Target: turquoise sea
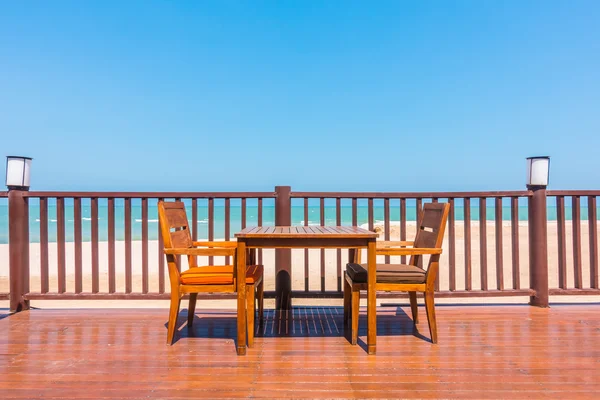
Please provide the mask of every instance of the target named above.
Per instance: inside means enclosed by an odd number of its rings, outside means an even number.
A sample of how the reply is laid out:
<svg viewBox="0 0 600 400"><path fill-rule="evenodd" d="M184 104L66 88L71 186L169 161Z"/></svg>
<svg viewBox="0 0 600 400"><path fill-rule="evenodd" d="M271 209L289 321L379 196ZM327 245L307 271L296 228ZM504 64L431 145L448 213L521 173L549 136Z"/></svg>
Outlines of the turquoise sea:
<svg viewBox="0 0 600 400"><path fill-rule="evenodd" d="M225 208L222 200L215 200L214 213L214 238L225 238ZM142 231L142 209L140 200L133 200L131 212L133 240L141 240ZM30 242L39 242L40 223L39 218L39 206L33 199L29 208ZM198 239L208 239L208 207L205 201L198 201ZM84 242L91 240L91 209L89 200L82 200L82 234ZM105 199L99 201L99 241L106 241L108 237L108 209ZM116 240L124 240L124 211L123 200L117 199L115 203L115 232ZM230 236L241 229L241 206L239 200L231 200L230 213ZM4 202L0 204L0 244L8 244L8 207L4 198ZM158 239L158 220L156 203L150 203L148 209L149 221L148 228L149 240ZM73 241L74 229L73 205L71 201L65 203L65 232L67 241ZM56 204L50 201L48 205L48 233L49 241L56 241ZM266 198L263 202L262 222L264 226L274 226L274 201ZM258 222L258 209L256 200L248 200L246 211L246 226L255 226ZM304 225L304 210L303 201L292 201L292 225ZM318 199L310 199L309 204L309 225L320 225L320 208ZM335 202L328 199L325 203L325 225L336 225L336 211ZM352 202L343 200L341 204L341 225L352 225ZM358 225L368 223L368 211L367 200L358 200ZM375 200L373 210L375 222L384 221L384 212L383 201ZM390 221L400 221L400 208L398 200L390 200ZM416 205L414 200L407 201L406 214L407 221L414 221L416 217ZM525 199L520 199L518 213L520 221L527 221L527 204ZM455 202L455 221L462 221L464 213L462 201ZM478 199L471 202L471 221L478 221L479 217ZM486 206L486 219L492 222L495 218L495 211L492 199ZM509 203L505 202L502 210L503 220L510 221L511 211ZM548 221L556 220L556 206L548 205ZM588 216L587 206L582 201L581 210L581 220L587 220ZM566 220L571 220L571 207L565 205ZM186 202L188 218L192 216L191 202ZM597 214L600 215L600 206Z"/></svg>

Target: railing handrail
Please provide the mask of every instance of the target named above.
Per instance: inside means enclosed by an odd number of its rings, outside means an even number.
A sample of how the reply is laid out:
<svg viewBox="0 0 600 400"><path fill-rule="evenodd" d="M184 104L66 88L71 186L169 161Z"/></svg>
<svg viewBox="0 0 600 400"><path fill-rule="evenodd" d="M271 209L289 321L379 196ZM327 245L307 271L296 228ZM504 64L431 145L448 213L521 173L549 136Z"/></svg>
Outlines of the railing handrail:
<svg viewBox="0 0 600 400"><path fill-rule="evenodd" d="M493 191L471 192L306 192L292 191L289 195L293 198L368 198L377 199L381 198L398 199L411 199L415 198L419 199L434 198L484 198L507 197L528 197L532 195L532 191L525 190L519 191Z"/></svg>
<svg viewBox="0 0 600 400"><path fill-rule="evenodd" d="M24 192L24 197L29 197L52 198L56 197L69 198L275 198L275 192L83 192L39 191Z"/></svg>
<svg viewBox="0 0 600 400"><path fill-rule="evenodd" d="M600 196L600 190L547 190L546 195L549 196Z"/></svg>
<svg viewBox="0 0 600 400"><path fill-rule="evenodd" d="M272 198L276 197L276 192L177 192L173 191L161 192L132 192L104 191L95 192L89 191L30 191L24 193L24 197L46 197L84 198L88 197L97 198ZM376 199L381 198L399 199L406 198L479 198L508 197L530 197L533 191L525 190L519 191L480 191L458 192L324 192L292 191L289 195L293 198L370 198ZM600 196L600 190L547 190L547 196ZM8 198L8 191L0 191L0 198Z"/></svg>

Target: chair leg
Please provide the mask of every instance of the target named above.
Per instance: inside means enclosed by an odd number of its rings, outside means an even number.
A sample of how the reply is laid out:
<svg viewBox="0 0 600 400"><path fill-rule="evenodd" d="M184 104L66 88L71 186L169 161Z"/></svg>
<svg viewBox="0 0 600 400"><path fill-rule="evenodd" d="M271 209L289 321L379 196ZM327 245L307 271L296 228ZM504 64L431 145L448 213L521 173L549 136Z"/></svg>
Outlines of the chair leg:
<svg viewBox="0 0 600 400"><path fill-rule="evenodd" d="M418 308L417 297L417 293L413 291L414 292L409 292L409 294L411 309L413 321L414 325L418 324Z"/></svg>
<svg viewBox="0 0 600 400"><path fill-rule="evenodd" d="M190 293L189 296L188 316L188 320L187 324L188 328L192 328L194 319L196 304L197 296L197 293Z"/></svg>
<svg viewBox="0 0 600 400"><path fill-rule="evenodd" d="M347 280L345 276L342 278L344 281L344 301L343 305L344 309L344 327L347 327L348 324L351 306L351 287Z"/></svg>
<svg viewBox="0 0 600 400"><path fill-rule="evenodd" d="M255 285L251 285L247 284L246 287L246 291L247 305L246 309L247 323L247 327L248 347L253 347L254 331L255 309Z"/></svg>
<svg viewBox="0 0 600 400"><path fill-rule="evenodd" d="M437 343L437 331L435 311L434 296L434 292L425 292L425 303L428 321L431 339L433 344Z"/></svg>
<svg viewBox="0 0 600 400"><path fill-rule="evenodd" d="M172 345L177 319L179 312L180 306L180 302L181 298L179 293L177 289L177 291L172 291L168 324L168 329L167 344Z"/></svg>
<svg viewBox="0 0 600 400"><path fill-rule="evenodd" d="M360 299L360 290L355 290L351 287L351 344L356 346L358 338L359 307Z"/></svg>
<svg viewBox="0 0 600 400"><path fill-rule="evenodd" d="M257 287L256 294L257 292L258 307L258 311L259 325L262 325L264 320L263 316L264 306L264 282L261 278L261 280Z"/></svg>

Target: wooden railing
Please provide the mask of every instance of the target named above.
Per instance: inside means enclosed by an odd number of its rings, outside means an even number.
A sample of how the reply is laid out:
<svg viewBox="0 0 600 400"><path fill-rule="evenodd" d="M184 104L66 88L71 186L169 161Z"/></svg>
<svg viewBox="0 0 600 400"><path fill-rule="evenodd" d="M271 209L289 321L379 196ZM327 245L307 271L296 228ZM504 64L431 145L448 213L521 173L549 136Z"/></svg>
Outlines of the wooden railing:
<svg viewBox="0 0 600 400"><path fill-rule="evenodd" d="M437 286L438 297L531 296L532 304L547 305L548 295L567 294L598 294L598 243L596 201L600 191L554 191L538 190L486 192L380 193L356 192L293 192L290 187L276 187L273 192L152 192L39 192L13 191L0 193L0 201L8 197L10 225L10 296L12 310L24 309L35 299L168 299L162 243L154 213L158 199L183 199L187 204L194 239L232 240L234 232L248 225L363 225L369 229L382 230L382 240L411 240L417 221L417 210L426 202L448 201L451 206ZM295 297L341 297L342 281L347 254L339 250L278 250L259 252L258 261L265 264L266 297L274 297L288 291ZM587 202L587 228L582 233L581 198ZM546 224L547 205L556 207L556 222ZM275 282L274 275L284 269L292 279L288 282ZM407 262L404 258L380 257L380 262ZM210 264L232 261L209 258L203 262ZM548 245L555 225L557 243ZM572 221L565 205L569 200L572 208ZM383 293L379 297L397 297L403 294ZM10 297L0 290L0 299ZM38 219L39 227L31 222Z"/></svg>
<svg viewBox="0 0 600 400"><path fill-rule="evenodd" d="M528 262L523 262L528 256L527 237L519 233L519 200L523 203L532 193L528 191L506 191L501 192L400 193L328 192L292 192L290 197L304 204L304 224L308 225L307 214L309 199L319 202L320 215L319 224L326 224L325 211L326 202L334 202L335 223L340 224L344 200L351 213L353 226L363 225L370 230L376 229L376 220L380 220L383 230L382 240L412 240L417 215L409 216L407 212L408 204L414 210L419 210L424 202L449 202L451 206L445 238L444 251L441 263L443 272L437 282L437 296L444 297L532 296L535 292L522 282L521 275L528 272ZM294 292L293 296L340 296L342 271L346 261L345 256L341 251L327 256L335 258L335 271L326 271L326 250L320 250L320 291L309 290L310 283L307 276L303 290ZM503 219L505 210L510 213L510 249L504 251ZM326 279L334 274L336 278L336 288L332 291L326 290ZM304 270L306 275L312 261L305 249ZM391 237L392 223L397 224L398 237ZM359 216L361 205L363 213L366 207L366 219L360 220ZM379 262L390 263L390 256L380 257ZM397 293L384 294L379 297L399 297ZM473 240L479 257L473 258ZM406 257L399 257L394 262L406 263ZM463 211L457 221L457 205ZM488 243L488 238L492 236L489 229L493 230L493 243ZM384 214L378 218L375 214L376 208ZM472 216L472 208L476 208L477 215ZM409 224L414 228L409 236ZM488 260L491 253L494 260ZM392 214L398 216L394 220ZM492 209L492 215L487 211Z"/></svg>
<svg viewBox="0 0 600 400"><path fill-rule="evenodd" d="M15 289L11 288L11 294L21 290L22 296L11 296L11 308L26 307L29 300L46 299L169 299L168 284L165 280L165 258L162 252L162 238L159 232L157 215L149 216L149 209L153 208L156 215L156 204L160 199L183 200L191 210L189 214L193 240L199 240L199 205L205 210L205 240L231 240L233 235L231 220L231 202L238 202L241 215L239 229L248 223L247 200L255 200L257 214L252 222L262 226L265 201L273 203L274 192L227 193L191 192L157 192L149 193L107 192L24 192L10 191L12 214L23 214L20 218L26 220L16 226L11 225L11 238L17 238L11 245L11 265L24 265L25 273L18 272L16 267L11 270L11 283L15 281ZM30 243L29 236L35 236L36 232L28 233L31 203L37 203L39 211L39 240ZM215 238L215 210L221 211L222 238ZM132 227L134 220L139 222L138 240L134 240ZM31 262L23 260L23 254L36 253ZM215 263L214 258L206 258L205 263L211 265ZM55 215L49 216L49 203L55 211ZM134 203L139 215L133 216ZM84 219L88 229L84 238ZM117 211L122 214L122 218L116 218ZM150 229L149 220L156 225ZM139 265L134 265L134 259L138 259ZM156 274L149 273L152 266ZM67 218L67 201L70 213ZM84 209L89 217L84 217ZM261 262L262 251L258 255ZM134 250L138 257L133 258Z"/></svg>
<svg viewBox="0 0 600 400"><path fill-rule="evenodd" d="M556 207L556 254L549 254L550 276L554 275L558 284L550 287L549 291L550 295L600 295L598 272L598 231L597 198L600 194L600 190L592 191L565 191L554 190L546 192L549 198L548 203ZM567 221L568 214L566 208L570 203L571 219ZM587 215L581 213L583 201L587 209ZM587 225L583 230L582 225Z"/></svg>

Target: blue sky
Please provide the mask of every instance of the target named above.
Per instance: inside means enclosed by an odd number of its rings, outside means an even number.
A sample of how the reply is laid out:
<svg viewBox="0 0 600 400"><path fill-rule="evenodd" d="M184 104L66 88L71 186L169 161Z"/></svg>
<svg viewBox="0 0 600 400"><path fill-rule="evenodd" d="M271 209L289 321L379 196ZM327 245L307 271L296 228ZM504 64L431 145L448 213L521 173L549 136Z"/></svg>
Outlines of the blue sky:
<svg viewBox="0 0 600 400"><path fill-rule="evenodd" d="M551 189L599 188L600 164L600 1L469 1L188 1L107 1L1 2L0 11L0 148L4 154L34 156L32 189L47 190L272 190L274 185L290 185L297 190L337 190L412 191L524 189L525 157L533 155L551 155Z"/></svg>

